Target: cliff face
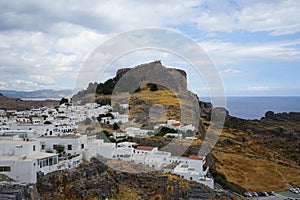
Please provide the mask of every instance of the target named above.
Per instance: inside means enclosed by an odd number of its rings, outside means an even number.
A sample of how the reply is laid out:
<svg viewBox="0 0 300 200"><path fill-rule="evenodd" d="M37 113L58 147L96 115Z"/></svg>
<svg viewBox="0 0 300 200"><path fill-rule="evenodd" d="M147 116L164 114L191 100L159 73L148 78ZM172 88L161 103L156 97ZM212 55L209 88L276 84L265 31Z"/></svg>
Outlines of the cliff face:
<svg viewBox="0 0 300 200"><path fill-rule="evenodd" d="M119 69L116 74L117 81L121 79L121 77L128 76L134 77L136 79L141 83L143 82L162 83L161 86L162 85L176 92L185 91L187 91L187 75L185 71L179 69L167 68L162 65L160 61L155 61L153 62L139 65L133 68L127 68Z"/></svg>

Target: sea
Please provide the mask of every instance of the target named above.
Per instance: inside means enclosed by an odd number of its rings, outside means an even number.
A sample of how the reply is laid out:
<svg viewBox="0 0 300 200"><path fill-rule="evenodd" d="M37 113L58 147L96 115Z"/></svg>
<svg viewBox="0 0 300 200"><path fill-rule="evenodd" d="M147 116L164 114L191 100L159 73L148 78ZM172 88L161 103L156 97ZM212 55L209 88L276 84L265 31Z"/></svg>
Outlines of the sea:
<svg viewBox="0 0 300 200"><path fill-rule="evenodd" d="M239 118L248 119L259 119L264 116L267 111L272 111L276 113L289 112L300 112L300 96L292 97L285 96L283 97L279 96L273 97L275 96L269 97L233 97L231 96L226 98L226 108L231 116L234 116ZM46 98L23 98L23 100L45 100ZM210 97L201 97L200 100L206 102L210 102ZM48 99L56 100L60 100L60 98L47 98Z"/></svg>
<svg viewBox="0 0 300 200"><path fill-rule="evenodd" d="M291 97L283 96L285 97L275 96L270 97L226 97L226 103L227 107L226 108L231 116L234 116L239 118L248 119L259 119L264 116L267 111L272 111L276 113L289 112L300 112L300 96L295 97ZM203 101L210 102L210 97L201 97L200 100Z"/></svg>
<svg viewBox="0 0 300 200"><path fill-rule="evenodd" d="M38 101L53 100L59 100L62 98L21 98L22 100L27 101Z"/></svg>

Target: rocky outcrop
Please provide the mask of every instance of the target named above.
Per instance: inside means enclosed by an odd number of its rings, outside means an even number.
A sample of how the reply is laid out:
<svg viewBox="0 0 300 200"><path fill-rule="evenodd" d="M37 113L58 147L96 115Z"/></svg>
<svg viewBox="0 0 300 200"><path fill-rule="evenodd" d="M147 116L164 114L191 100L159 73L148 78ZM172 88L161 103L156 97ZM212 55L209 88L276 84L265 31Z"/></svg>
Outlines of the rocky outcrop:
<svg viewBox="0 0 300 200"><path fill-rule="evenodd" d="M228 199L231 197L225 192L218 193L201 184L181 179L175 176L172 178L168 175L154 171L150 172L132 173L111 169L97 159L93 158L90 163L83 163L75 170L54 172L44 176L40 175L38 179L37 187L42 199L104 199L108 198L121 199L130 199L129 197L136 199L206 199L217 198ZM134 168L142 168L143 166L135 164ZM134 164L130 163L130 168Z"/></svg>
<svg viewBox="0 0 300 200"><path fill-rule="evenodd" d="M30 199L37 200L37 195L34 195L35 192L34 191L35 189L33 185L23 183L9 182L3 181L1 182L0 183L0 199L11 200L25 200Z"/></svg>
<svg viewBox="0 0 300 200"><path fill-rule="evenodd" d="M137 82L142 82L159 83L162 85L175 92L186 91L187 91L187 75L185 71L183 70L171 68L166 68L166 67L162 65L161 61L155 61L149 63L143 64L136 66L133 68L127 68L119 69L116 74L116 79L117 81L121 80L122 77L127 76L133 77L139 81Z"/></svg>

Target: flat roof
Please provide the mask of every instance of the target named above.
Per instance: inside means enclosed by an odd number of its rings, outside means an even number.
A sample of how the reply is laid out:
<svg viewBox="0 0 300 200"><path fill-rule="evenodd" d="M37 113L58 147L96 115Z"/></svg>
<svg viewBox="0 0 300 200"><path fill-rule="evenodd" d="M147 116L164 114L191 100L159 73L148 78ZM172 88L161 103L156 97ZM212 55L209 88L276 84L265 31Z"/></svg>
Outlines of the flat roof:
<svg viewBox="0 0 300 200"><path fill-rule="evenodd" d="M52 136L48 136L38 137L41 138L54 138L69 139L76 139L80 137L80 136L84 136L83 135L69 134L64 134L66 135L55 136L57 135Z"/></svg>
<svg viewBox="0 0 300 200"><path fill-rule="evenodd" d="M26 157L34 159L40 159L49 157L58 156L58 154L52 153L41 152L37 152L37 153L32 154Z"/></svg>
<svg viewBox="0 0 300 200"><path fill-rule="evenodd" d="M23 157L25 156L12 156L4 155L0 155L0 161L16 161L21 160L19 161L23 160L26 161L33 160L32 158L28 158L27 155L24 160Z"/></svg>
<svg viewBox="0 0 300 200"><path fill-rule="evenodd" d="M0 140L0 144L22 144L35 143L39 141L34 140L24 141L21 139L19 140Z"/></svg>

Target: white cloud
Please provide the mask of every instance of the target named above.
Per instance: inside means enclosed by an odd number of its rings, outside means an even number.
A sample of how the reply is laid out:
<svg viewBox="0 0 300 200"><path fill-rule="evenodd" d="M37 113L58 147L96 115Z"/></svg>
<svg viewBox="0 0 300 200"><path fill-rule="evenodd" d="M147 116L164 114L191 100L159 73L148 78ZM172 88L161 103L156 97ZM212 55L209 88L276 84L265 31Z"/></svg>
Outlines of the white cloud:
<svg viewBox="0 0 300 200"><path fill-rule="evenodd" d="M205 41L198 43L208 54L214 62L218 65L228 65L241 62L241 61L250 60L264 59L273 60L300 60L300 49L292 46L300 44L300 40L291 40L293 41L269 42L264 42L252 44L239 44L230 42L214 41Z"/></svg>
<svg viewBox="0 0 300 200"><path fill-rule="evenodd" d="M36 83L32 81L22 80L18 79L14 79L16 80L2 81L0 83L0 89L7 90L7 89L16 90L28 91L38 89L41 87ZM9 89L8 87L9 85Z"/></svg>
<svg viewBox="0 0 300 200"><path fill-rule="evenodd" d="M261 31L265 31L270 32L270 35L278 35L291 34L300 32L300 24L298 19L300 18L300 2L296 0L291 0L289 1L239 1L238 4L231 4L228 2L223 2L222 5L217 5L221 3L212 2L207 4L208 10L202 12L197 18L196 22L200 30L211 32L217 31L226 32L231 32L237 30L244 30L252 32Z"/></svg>
<svg viewBox="0 0 300 200"><path fill-rule="evenodd" d="M43 75L30 75L30 79L33 81L34 81L39 84L44 85L51 85L55 84L55 80L49 76Z"/></svg>
<svg viewBox="0 0 300 200"><path fill-rule="evenodd" d="M224 68L226 69L222 69L220 72L220 73L225 74L237 74L241 73L241 71L236 69L230 68Z"/></svg>
<svg viewBox="0 0 300 200"><path fill-rule="evenodd" d="M31 84L32 88L44 87L43 83L54 86L62 79L68 84L63 87L73 87L69 83L74 80L80 67L89 54L104 41L118 32L145 27L175 27L180 30L182 26L189 25L196 26L207 35L214 36L216 31L231 32L237 30L244 30L249 32L266 31L273 35L299 33L300 1L240 1L236 4L229 1L216 2L197 0L183 2L178 0L174 1L152 2L154 1L140 3L136 1L127 1L125 5L122 1L88 1L83 4L81 1L29 1L23 2L0 2L0 72L0 79L5 87L27 89ZM276 42L265 42L254 44L239 44L221 41L205 41L200 43L216 64L228 66L248 59L266 59L299 60L300 56L300 50L292 45L300 45L299 40ZM153 56L144 55L125 62L120 59L119 63L129 66L152 60ZM160 52L155 55L161 59L164 59L166 64L175 63L171 57ZM221 69L222 74L239 73L237 69ZM23 86L22 81L16 82L20 86L6 84L11 80L21 80L25 81ZM111 55L105 55L104 60ZM147 40L147 35L142 39Z"/></svg>

